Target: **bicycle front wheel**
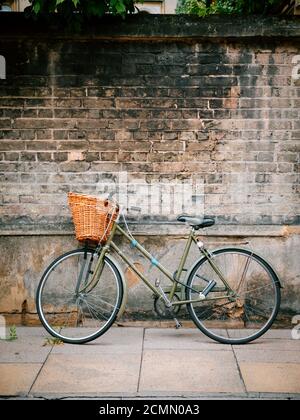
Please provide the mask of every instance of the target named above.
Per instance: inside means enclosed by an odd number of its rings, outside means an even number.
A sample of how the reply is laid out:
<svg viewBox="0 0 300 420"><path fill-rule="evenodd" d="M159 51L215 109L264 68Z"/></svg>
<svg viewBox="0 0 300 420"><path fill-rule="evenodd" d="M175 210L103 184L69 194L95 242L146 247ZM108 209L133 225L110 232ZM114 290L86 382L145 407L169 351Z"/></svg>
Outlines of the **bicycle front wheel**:
<svg viewBox="0 0 300 420"><path fill-rule="evenodd" d="M50 334L66 343L79 344L93 340L106 332L115 321L122 302L123 294L123 287L121 275L115 265L108 257L104 257L104 265L99 280L91 287L85 288L91 281L98 259L98 254L92 249L79 249L67 253L59 257L47 268L42 277L36 293L36 304L39 317L43 325Z"/></svg>
<svg viewBox="0 0 300 420"><path fill-rule="evenodd" d="M203 301L190 303L187 306L190 315L197 327L209 337L219 342L227 344L245 344L262 336L272 325L279 311L281 297L279 280L275 272L264 259L248 250L235 248L216 250L212 254L212 262L222 274L225 280L232 290L227 289L207 258L200 259L192 271L187 281L186 298L190 300L199 298L199 293L203 291L212 280L216 282L215 286Z"/></svg>

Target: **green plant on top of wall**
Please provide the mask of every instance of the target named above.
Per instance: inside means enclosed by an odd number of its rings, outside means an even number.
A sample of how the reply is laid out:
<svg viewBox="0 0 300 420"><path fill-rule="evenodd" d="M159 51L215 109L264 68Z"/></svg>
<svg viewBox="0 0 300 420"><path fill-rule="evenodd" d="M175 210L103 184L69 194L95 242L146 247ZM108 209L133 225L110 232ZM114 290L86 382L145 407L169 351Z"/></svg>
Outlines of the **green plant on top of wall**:
<svg viewBox="0 0 300 420"><path fill-rule="evenodd" d="M189 14L201 16L203 17L211 15L244 15L261 14L261 15L270 13L274 6L282 4L283 0L179 0L176 12L179 14Z"/></svg>
<svg viewBox="0 0 300 420"><path fill-rule="evenodd" d="M108 13L114 15L124 16L128 13L132 13L135 9L133 0L30 0L31 6L27 8L27 12L32 12L32 14L39 16L46 16L53 13L57 13L66 18L74 18L79 15L89 18L92 17L100 17Z"/></svg>

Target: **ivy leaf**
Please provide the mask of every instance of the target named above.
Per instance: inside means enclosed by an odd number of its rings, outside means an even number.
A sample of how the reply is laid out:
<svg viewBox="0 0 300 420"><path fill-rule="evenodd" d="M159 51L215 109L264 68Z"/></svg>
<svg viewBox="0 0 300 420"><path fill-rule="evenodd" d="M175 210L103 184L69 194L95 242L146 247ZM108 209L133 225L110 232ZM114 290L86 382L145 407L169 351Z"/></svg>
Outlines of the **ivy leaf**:
<svg viewBox="0 0 300 420"><path fill-rule="evenodd" d="M124 1L117 1L115 4L115 6L117 13L122 14L126 12L126 8L123 2Z"/></svg>
<svg viewBox="0 0 300 420"><path fill-rule="evenodd" d="M40 12L41 8L41 3L38 1L34 1L33 8L34 13L37 14Z"/></svg>
<svg viewBox="0 0 300 420"><path fill-rule="evenodd" d="M35 15L39 15L43 12L44 15L50 14L55 12L63 16L69 16L70 19L77 20L79 14L84 17L90 18L91 17L101 17L106 13L110 13L113 15L124 15L127 13L134 12L134 8L135 0L29 0L32 4L32 10ZM74 11L78 12L76 15L72 15Z"/></svg>

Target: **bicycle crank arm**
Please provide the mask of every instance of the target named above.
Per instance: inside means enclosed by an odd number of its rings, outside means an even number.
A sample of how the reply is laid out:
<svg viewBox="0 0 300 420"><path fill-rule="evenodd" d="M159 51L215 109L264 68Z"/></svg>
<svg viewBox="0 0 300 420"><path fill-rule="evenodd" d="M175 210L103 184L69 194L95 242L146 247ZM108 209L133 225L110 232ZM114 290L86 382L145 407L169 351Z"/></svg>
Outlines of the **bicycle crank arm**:
<svg viewBox="0 0 300 420"><path fill-rule="evenodd" d="M161 296L163 299L167 308L171 308L173 306L171 301L170 301L162 288L160 284L160 281L158 280L156 280L155 285L159 290L161 292Z"/></svg>

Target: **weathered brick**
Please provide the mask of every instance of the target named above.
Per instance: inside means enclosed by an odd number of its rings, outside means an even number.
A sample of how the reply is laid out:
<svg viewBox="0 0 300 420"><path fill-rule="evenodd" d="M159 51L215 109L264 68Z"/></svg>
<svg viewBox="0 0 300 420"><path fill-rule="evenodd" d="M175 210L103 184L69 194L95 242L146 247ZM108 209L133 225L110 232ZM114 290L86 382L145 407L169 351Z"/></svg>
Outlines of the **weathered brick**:
<svg viewBox="0 0 300 420"><path fill-rule="evenodd" d="M23 141L19 141L13 140L15 141L0 141L0 150L2 151L13 150L20 151L25 149L25 142Z"/></svg>
<svg viewBox="0 0 300 420"><path fill-rule="evenodd" d="M23 167L18 163L7 163L0 162L0 172L18 172Z"/></svg>
<svg viewBox="0 0 300 420"><path fill-rule="evenodd" d="M151 163L147 163L143 162L144 163L134 162L131 162L127 163L122 163L122 168L121 166L122 171L134 172L141 173L145 173L152 172L154 168L153 167ZM117 169L120 170L120 168Z"/></svg>
<svg viewBox="0 0 300 420"><path fill-rule="evenodd" d="M28 162L32 161L36 161L36 153L30 152L21 152L21 161L28 161Z"/></svg>
<svg viewBox="0 0 300 420"><path fill-rule="evenodd" d="M86 162L92 162L99 161L100 159L100 153L98 152L88 152L85 154L85 158Z"/></svg>
<svg viewBox="0 0 300 420"><path fill-rule="evenodd" d="M77 99L60 99L55 101L55 106L59 108L59 107L66 108L76 108L81 106L81 100Z"/></svg>
<svg viewBox="0 0 300 420"><path fill-rule="evenodd" d="M77 125L79 129L91 129L104 128L108 128L109 124L108 120L106 119L101 119L97 120L91 119L81 119L80 121L79 119L76 125ZM75 123L74 126L75 128Z"/></svg>
<svg viewBox="0 0 300 420"><path fill-rule="evenodd" d="M67 132L68 136L68 137L70 140L75 139L86 139L87 135L87 132L82 130L77 130L73 131L71 130Z"/></svg>
<svg viewBox="0 0 300 420"><path fill-rule="evenodd" d="M54 113L52 109L39 109L38 111L37 109L37 114L38 118L53 118L54 114ZM26 116L24 115L23 115L24 117Z"/></svg>
<svg viewBox="0 0 300 420"><path fill-rule="evenodd" d="M7 152L3 154L3 160L10 161L17 161L19 160L20 154L19 152Z"/></svg>
<svg viewBox="0 0 300 420"><path fill-rule="evenodd" d="M10 118L19 118L23 115L22 114L24 111L20 109L14 109L6 108L8 109L3 109L2 112L3 113L2 116L0 115L1 119L3 117Z"/></svg>
<svg viewBox="0 0 300 420"><path fill-rule="evenodd" d="M273 162L274 160L274 153L264 152L259 152L258 154L257 152L256 159L257 161L266 162Z"/></svg>
<svg viewBox="0 0 300 420"><path fill-rule="evenodd" d="M69 158L68 153L64 152L56 152L54 153L53 154L53 160L56 162L64 162L68 160Z"/></svg>
<svg viewBox="0 0 300 420"><path fill-rule="evenodd" d="M185 147L185 144L181 141L174 141L168 140L170 141L158 141L154 142L152 147L154 151L184 151Z"/></svg>
<svg viewBox="0 0 300 420"><path fill-rule="evenodd" d="M91 165L91 171L100 172L119 172L121 167L121 164L119 163L107 162L102 162L96 163L92 162Z"/></svg>
<svg viewBox="0 0 300 420"><path fill-rule="evenodd" d="M166 120L151 120L147 121L142 121L140 125L140 129L143 130L148 131L167 130L171 128L171 122Z"/></svg>
<svg viewBox="0 0 300 420"><path fill-rule="evenodd" d="M150 151L150 148L151 146L149 142L145 142L141 141L137 142L131 141L133 142L124 141L119 143L119 150L124 151Z"/></svg>
<svg viewBox="0 0 300 420"><path fill-rule="evenodd" d="M299 158L299 155L296 153L278 153L277 156L277 161L282 162L294 162L294 163L298 162ZM298 146L300 150L300 145L298 145Z"/></svg>
<svg viewBox="0 0 300 420"><path fill-rule="evenodd" d="M40 161L52 161L53 159L52 153L48 152L38 152L37 155L37 160Z"/></svg>
<svg viewBox="0 0 300 420"><path fill-rule="evenodd" d="M118 154L115 152L101 152L101 161L115 161L116 163L117 159Z"/></svg>
<svg viewBox="0 0 300 420"><path fill-rule="evenodd" d="M29 141L27 142L26 143L26 150L32 150L36 151L36 150L40 151L49 150L54 150L58 147L57 146L56 142L37 141Z"/></svg>
<svg viewBox="0 0 300 420"><path fill-rule="evenodd" d="M56 128L54 129L63 128L75 128L77 124L78 123L74 120L68 119L43 119L23 118L19 119L14 120L12 123L13 128L26 129L39 129Z"/></svg>
<svg viewBox="0 0 300 420"><path fill-rule="evenodd" d="M144 152L119 152L117 157L119 162L143 162L147 161L148 153Z"/></svg>
<svg viewBox="0 0 300 420"><path fill-rule="evenodd" d="M199 130L203 129L203 124L202 120L196 119L192 119L186 120L188 119L184 120L176 120L171 122L171 128L174 130L181 130L179 131L186 130Z"/></svg>
<svg viewBox="0 0 300 420"><path fill-rule="evenodd" d="M65 163L61 163L59 167L62 172L85 172L89 170L90 168L90 164L87 162L67 162Z"/></svg>
<svg viewBox="0 0 300 420"><path fill-rule="evenodd" d="M105 109L114 107L115 102L114 99L104 98L85 98L87 99L83 99L82 103L84 108L94 108Z"/></svg>
<svg viewBox="0 0 300 420"><path fill-rule="evenodd" d="M164 131L163 135L163 139L166 140L174 140L178 139L178 132L172 132Z"/></svg>
<svg viewBox="0 0 300 420"><path fill-rule="evenodd" d="M25 102L24 107L29 107L27 108L35 107L42 108L40 107L47 108L51 108L53 104L51 99L35 98L29 98L31 99L26 99Z"/></svg>
<svg viewBox="0 0 300 420"><path fill-rule="evenodd" d="M119 149L119 142L113 141L90 141L89 144L89 150L94 151L114 151Z"/></svg>
<svg viewBox="0 0 300 420"><path fill-rule="evenodd" d="M57 144L57 149L60 150L66 151L71 150L84 150L87 148L88 144L85 140L70 140L68 141L62 141Z"/></svg>
<svg viewBox="0 0 300 420"><path fill-rule="evenodd" d="M11 127L11 119L7 118L0 118L0 129L7 129Z"/></svg>
<svg viewBox="0 0 300 420"><path fill-rule="evenodd" d="M70 133L66 130L53 130L53 139L56 140L61 140L68 139L68 134ZM46 138L51 138L47 136ZM51 133L49 130L48 133ZM44 131L41 132L44 133ZM48 135L51 136L51 134ZM38 134L38 131L37 132Z"/></svg>
<svg viewBox="0 0 300 420"><path fill-rule="evenodd" d="M145 131L137 131L132 133L133 140L137 141L138 140L147 140L149 137L149 132ZM127 139L122 138L119 140L125 140ZM131 140L131 136L130 138L128 140Z"/></svg>

